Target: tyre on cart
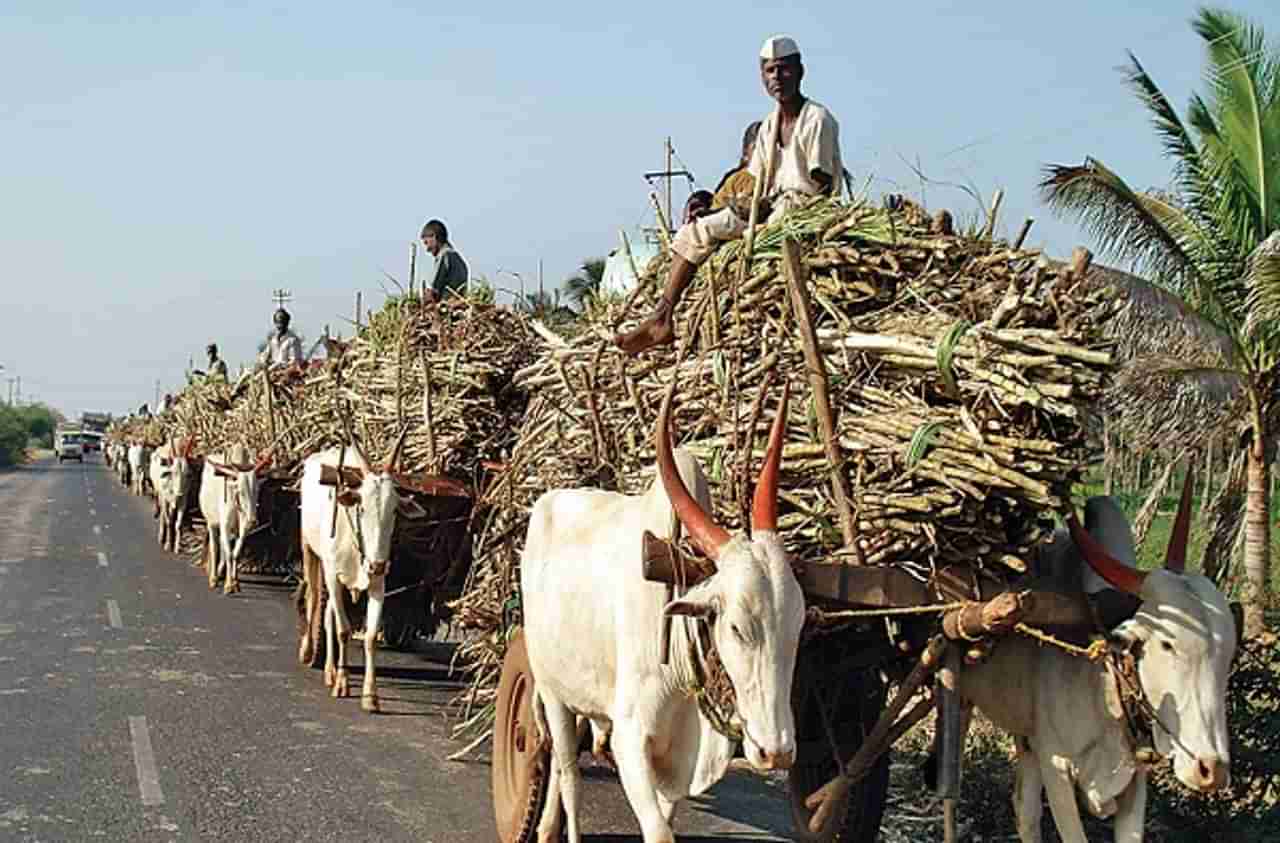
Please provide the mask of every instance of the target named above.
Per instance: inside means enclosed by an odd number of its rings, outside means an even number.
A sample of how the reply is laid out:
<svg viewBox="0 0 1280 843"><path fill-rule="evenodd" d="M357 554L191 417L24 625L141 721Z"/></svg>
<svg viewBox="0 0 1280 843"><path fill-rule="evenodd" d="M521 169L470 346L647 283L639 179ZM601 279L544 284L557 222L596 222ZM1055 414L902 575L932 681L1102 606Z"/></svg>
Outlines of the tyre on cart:
<svg viewBox="0 0 1280 843"><path fill-rule="evenodd" d="M838 774L832 747L833 732L842 766L848 762L877 722L885 703L886 687L876 668L863 669L847 675L822 669L818 659L811 659L812 665L803 664L805 656L802 652L793 687L793 703L797 733L797 756L788 778L793 824L793 839L807 843L859 843L878 839L889 783L889 753L882 754L865 777L851 788L845 804L836 808L823 827L815 833L808 827L814 812L805 805L805 800Z"/></svg>
<svg viewBox="0 0 1280 843"><path fill-rule="evenodd" d="M496 698L491 768L493 805L500 843L532 843L536 838L537 825L547 798L548 777L550 768L550 748L541 741L534 714L534 682L521 629L517 630L508 642Z"/></svg>

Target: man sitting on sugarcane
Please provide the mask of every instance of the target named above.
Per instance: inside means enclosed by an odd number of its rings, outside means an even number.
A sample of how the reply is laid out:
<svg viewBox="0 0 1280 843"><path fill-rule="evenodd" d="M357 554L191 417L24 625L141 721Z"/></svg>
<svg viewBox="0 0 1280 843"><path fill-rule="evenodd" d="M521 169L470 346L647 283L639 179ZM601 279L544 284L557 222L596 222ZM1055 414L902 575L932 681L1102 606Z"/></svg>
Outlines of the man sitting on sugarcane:
<svg viewBox="0 0 1280 843"><path fill-rule="evenodd" d="M469 269L464 259L453 247L449 240L447 228L443 222L433 218L422 227L420 238L425 248L435 258L436 266L433 281L430 289L424 289L424 297L427 302L438 302L443 300L447 294L465 295L469 278Z"/></svg>
<svg viewBox="0 0 1280 843"><path fill-rule="evenodd" d="M838 192L844 172L839 147L837 122L826 108L802 95L799 88L805 72L795 40L786 36L774 36L765 41L760 54L761 82L778 107L763 121L752 150L749 171L758 184L751 198L760 200L753 213L751 203L732 202L721 210L696 218L682 226L672 242L672 262L667 284L653 314L633 330L615 337L615 344L631 355L674 340L673 310L699 267L720 243L739 238L755 220L772 222L789 210L807 203L813 196Z"/></svg>
<svg viewBox="0 0 1280 843"><path fill-rule="evenodd" d="M228 375L226 363L218 356L218 346L214 343L209 343L206 348L209 361L207 370L194 369L191 375L201 377L206 383L217 382L227 383Z"/></svg>
<svg viewBox="0 0 1280 843"><path fill-rule="evenodd" d="M290 329L291 315L281 306L273 315L275 330L269 337L258 359L260 365L274 369L301 365L303 361L300 337Z"/></svg>

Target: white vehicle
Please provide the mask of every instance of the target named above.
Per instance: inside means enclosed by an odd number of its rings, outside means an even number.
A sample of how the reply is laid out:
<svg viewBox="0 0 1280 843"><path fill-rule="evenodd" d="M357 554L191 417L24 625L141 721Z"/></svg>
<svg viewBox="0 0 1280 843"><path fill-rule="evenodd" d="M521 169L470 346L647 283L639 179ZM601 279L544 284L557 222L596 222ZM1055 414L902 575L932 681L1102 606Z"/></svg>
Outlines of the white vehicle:
<svg viewBox="0 0 1280 843"><path fill-rule="evenodd" d="M79 433L70 431L56 433L55 442L55 453L59 463L73 459L83 464L83 444Z"/></svg>

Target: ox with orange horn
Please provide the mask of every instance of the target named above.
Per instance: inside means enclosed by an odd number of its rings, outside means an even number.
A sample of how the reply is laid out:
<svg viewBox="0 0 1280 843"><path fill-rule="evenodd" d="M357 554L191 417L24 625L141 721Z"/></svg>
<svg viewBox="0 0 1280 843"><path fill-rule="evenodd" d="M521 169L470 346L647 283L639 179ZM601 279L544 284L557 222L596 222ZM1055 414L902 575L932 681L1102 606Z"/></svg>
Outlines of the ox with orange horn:
<svg viewBox="0 0 1280 843"><path fill-rule="evenodd" d="M673 447L671 429L674 382L664 398L654 433L658 479L641 496L594 489L552 489L532 505L520 569L525 649L551 739L561 804L548 804L538 831L538 839L558 839L561 807L570 840L577 840L579 811L576 718L583 715L609 722L621 778L646 840L675 840L668 821L675 801L704 791L727 772L737 739L748 762L758 770L782 770L794 764L797 732L791 703L796 655L805 618L804 597L777 529L777 486L787 401L781 402L754 497L751 535L729 532L712 518L708 478L691 452ZM698 550L714 563L698 566L700 579L680 577L681 594L645 578L645 546L667 541L674 531L673 514ZM672 693L696 669L694 643L709 639L735 692L721 732L692 693ZM663 746L661 759L646 748Z"/></svg>

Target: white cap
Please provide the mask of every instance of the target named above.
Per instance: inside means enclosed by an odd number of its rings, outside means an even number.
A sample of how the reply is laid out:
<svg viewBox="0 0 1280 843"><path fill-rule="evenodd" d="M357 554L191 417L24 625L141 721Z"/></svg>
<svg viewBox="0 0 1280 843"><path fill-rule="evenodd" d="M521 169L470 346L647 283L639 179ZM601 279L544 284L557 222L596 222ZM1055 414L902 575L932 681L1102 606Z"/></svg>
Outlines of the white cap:
<svg viewBox="0 0 1280 843"><path fill-rule="evenodd" d="M794 39L785 35L776 35L765 40L760 52L760 58L764 60L771 60L780 59L794 55L799 55L800 51Z"/></svg>

